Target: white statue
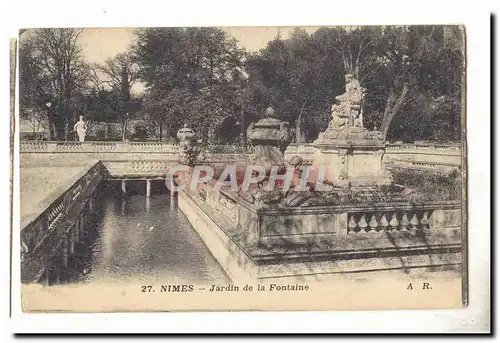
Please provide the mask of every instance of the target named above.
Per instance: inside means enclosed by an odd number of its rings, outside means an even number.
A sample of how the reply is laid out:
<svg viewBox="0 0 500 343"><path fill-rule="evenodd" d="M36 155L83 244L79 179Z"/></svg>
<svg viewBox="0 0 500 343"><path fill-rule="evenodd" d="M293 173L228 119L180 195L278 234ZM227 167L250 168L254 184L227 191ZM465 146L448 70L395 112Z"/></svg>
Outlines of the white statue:
<svg viewBox="0 0 500 343"><path fill-rule="evenodd" d="M78 117L80 118L78 122L74 125L74 131L76 131L78 135L79 139L80 142L84 142L85 137L87 128L87 123L83 120L83 116Z"/></svg>

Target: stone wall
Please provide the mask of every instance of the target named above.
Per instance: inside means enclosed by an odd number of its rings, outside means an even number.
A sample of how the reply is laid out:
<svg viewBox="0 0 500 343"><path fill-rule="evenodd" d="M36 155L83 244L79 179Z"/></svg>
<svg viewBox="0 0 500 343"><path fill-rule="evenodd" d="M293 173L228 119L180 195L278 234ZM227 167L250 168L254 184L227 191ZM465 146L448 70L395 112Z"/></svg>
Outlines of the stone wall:
<svg viewBox="0 0 500 343"><path fill-rule="evenodd" d="M407 203L327 206L266 209L257 208L228 190L217 191L211 182L199 187L198 191L184 190L179 193L179 207L202 237L211 237L207 245L214 255L221 255L219 262L229 270L228 274L241 274L250 273L250 277L259 279L307 277L322 278L336 273L372 271L390 269L424 268L445 266L459 268L461 261L461 234L462 224L461 205L459 201L412 204Z"/></svg>

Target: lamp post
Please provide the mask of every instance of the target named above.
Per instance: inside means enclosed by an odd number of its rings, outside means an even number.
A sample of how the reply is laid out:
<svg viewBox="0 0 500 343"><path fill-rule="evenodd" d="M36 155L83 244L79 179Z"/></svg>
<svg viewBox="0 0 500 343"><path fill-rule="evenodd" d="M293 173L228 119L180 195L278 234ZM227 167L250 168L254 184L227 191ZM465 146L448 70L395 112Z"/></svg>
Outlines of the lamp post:
<svg viewBox="0 0 500 343"><path fill-rule="evenodd" d="M46 104L47 108L47 121L48 129L47 140L49 141L51 140L51 136L50 117L50 109L52 105L51 102L47 102Z"/></svg>

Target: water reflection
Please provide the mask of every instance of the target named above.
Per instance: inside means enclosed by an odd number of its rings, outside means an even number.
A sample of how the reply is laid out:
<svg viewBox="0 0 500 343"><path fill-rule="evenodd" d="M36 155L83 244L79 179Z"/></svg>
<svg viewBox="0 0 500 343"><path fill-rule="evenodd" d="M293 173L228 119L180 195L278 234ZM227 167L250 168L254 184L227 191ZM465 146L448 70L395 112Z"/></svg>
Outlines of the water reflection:
<svg viewBox="0 0 500 343"><path fill-rule="evenodd" d="M100 218L96 225L95 239L89 239L78 245L85 257L84 245L88 250L87 258L80 258L78 282L100 282L104 281L121 282L137 281L198 283L227 282L227 278L223 271L185 217L178 209L175 198L167 194L150 196L134 195L123 198L115 195L103 199L100 205Z"/></svg>

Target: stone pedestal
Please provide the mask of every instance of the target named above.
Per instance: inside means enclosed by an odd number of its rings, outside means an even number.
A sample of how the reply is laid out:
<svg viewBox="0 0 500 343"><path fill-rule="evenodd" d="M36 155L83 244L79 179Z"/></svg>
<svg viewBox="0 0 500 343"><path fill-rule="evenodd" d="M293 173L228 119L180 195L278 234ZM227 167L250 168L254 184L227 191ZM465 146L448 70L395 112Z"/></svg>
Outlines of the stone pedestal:
<svg viewBox="0 0 500 343"><path fill-rule="evenodd" d="M385 168L383 161L383 157L385 153L385 146L384 142L378 141L351 141L334 140L328 141L316 142L317 151L315 156L313 167L325 167L325 180L338 187L371 187L375 186L388 185L392 183L392 176Z"/></svg>

